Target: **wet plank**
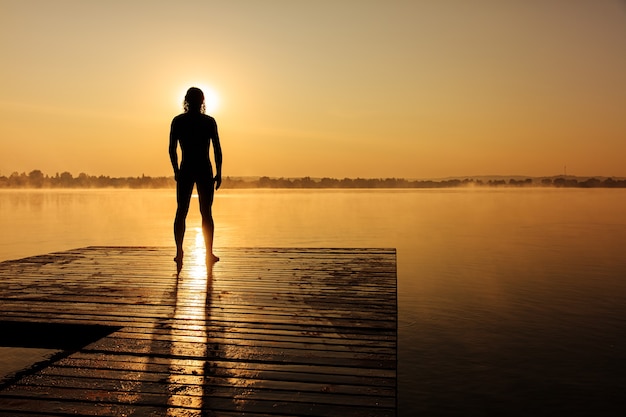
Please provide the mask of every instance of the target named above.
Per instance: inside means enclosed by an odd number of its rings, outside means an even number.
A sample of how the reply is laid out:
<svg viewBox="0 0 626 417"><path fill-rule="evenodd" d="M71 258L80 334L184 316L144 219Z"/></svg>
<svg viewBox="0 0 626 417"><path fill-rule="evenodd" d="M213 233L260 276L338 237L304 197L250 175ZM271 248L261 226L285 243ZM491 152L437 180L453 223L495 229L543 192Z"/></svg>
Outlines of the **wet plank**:
<svg viewBox="0 0 626 417"><path fill-rule="evenodd" d="M187 416L215 415L396 416L397 318L396 257L394 249L260 248L221 248L221 261L207 267L203 252L187 253L184 268L177 278L170 248L146 247L90 247L0 263L0 328L9 329L0 338L0 345L14 346L27 339L30 347L64 346L64 351L0 384L0 415ZM93 326L106 334L94 341L76 336ZM15 338L16 329L35 329L42 337ZM59 332L63 334L41 331L42 325Z"/></svg>

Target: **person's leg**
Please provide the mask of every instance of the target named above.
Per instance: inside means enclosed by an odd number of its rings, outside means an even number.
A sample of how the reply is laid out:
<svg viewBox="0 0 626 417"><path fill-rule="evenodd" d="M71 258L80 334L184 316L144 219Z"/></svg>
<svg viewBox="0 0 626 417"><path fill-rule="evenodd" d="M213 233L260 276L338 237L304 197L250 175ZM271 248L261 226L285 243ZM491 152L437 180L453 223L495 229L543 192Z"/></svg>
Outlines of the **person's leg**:
<svg viewBox="0 0 626 417"><path fill-rule="evenodd" d="M214 222L212 215L212 206L214 194L213 181L204 181L198 182L197 187L199 200L200 210L202 218L202 226L205 243L207 260L214 262L218 262L219 258L213 254Z"/></svg>
<svg viewBox="0 0 626 417"><path fill-rule="evenodd" d="M174 235L177 251L175 261L182 266L183 252L183 243L186 226L186 217L188 213L192 193L194 184L192 180L185 178L181 174L177 182L177 209L174 224Z"/></svg>

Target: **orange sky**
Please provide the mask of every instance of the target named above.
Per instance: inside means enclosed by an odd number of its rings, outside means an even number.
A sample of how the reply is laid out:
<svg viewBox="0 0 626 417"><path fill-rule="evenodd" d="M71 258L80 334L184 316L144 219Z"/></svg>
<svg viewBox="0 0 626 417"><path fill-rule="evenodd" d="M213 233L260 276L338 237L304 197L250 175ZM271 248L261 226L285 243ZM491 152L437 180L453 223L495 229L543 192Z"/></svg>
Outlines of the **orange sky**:
<svg viewBox="0 0 626 417"><path fill-rule="evenodd" d="M167 147L170 120L180 111L184 89L194 84L213 89L220 99L214 112L220 130L224 155L224 175L436 178L490 174L543 176L564 173L579 175L626 176L626 4L620 0L502 0L378 1L357 0L279 1L61 1L0 0L1 63L0 70L0 175L39 169L49 174L65 171L112 176L171 175Z"/></svg>

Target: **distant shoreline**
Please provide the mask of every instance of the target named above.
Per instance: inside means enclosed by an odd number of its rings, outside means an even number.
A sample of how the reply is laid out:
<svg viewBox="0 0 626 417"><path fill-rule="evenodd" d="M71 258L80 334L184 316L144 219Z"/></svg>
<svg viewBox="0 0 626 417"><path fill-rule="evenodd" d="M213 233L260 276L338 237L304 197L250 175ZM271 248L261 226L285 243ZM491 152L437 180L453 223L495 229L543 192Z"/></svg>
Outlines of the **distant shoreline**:
<svg viewBox="0 0 626 417"><path fill-rule="evenodd" d="M257 177L223 177L222 188L239 189L268 188L285 189L421 189L467 187L546 187L569 188L626 188L626 178L606 177L583 177L558 175L548 177L502 176L484 176L449 178L437 180L412 180L400 178L346 178L340 179L324 177L320 178L303 177L299 178L278 178L265 176ZM0 176L0 189L50 189L73 188L83 189L96 188L121 188L144 189L175 188L174 177L153 177L143 175L139 177L127 177L93 176L81 172L76 178L69 171L49 176L37 169L27 174L15 172L9 176Z"/></svg>

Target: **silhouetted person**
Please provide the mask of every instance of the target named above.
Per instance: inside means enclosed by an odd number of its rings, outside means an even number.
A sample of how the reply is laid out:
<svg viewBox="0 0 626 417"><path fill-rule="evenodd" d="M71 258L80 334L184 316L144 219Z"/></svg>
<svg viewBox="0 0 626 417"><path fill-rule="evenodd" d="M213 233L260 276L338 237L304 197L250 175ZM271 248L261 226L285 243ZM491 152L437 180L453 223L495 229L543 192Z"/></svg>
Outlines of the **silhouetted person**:
<svg viewBox="0 0 626 417"><path fill-rule="evenodd" d="M187 91L183 104L184 112L172 120L169 145L169 152L177 186L177 209L174 224L174 234L177 250L175 259L179 273L182 267L183 255L183 241L185 232L187 216L194 184L197 190L202 221L202 226L206 249L207 262L215 262L220 259L213 254L213 246L214 224L212 216L212 207L214 192L221 184L222 154L216 122L214 118L205 114L204 94L200 89L193 87ZM214 178L209 154L212 141L216 168L216 174ZM181 145L182 156L180 168L178 164L177 144Z"/></svg>

